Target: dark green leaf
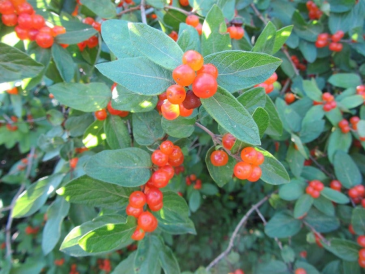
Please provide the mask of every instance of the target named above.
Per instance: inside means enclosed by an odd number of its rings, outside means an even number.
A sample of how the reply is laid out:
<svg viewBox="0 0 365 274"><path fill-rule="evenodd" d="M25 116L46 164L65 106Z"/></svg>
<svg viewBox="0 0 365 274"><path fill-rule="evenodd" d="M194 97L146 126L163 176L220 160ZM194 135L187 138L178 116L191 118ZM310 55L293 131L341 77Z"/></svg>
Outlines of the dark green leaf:
<svg viewBox="0 0 365 274"><path fill-rule="evenodd" d="M333 203L329 200L321 196L315 199L314 198L314 203L313 203L316 208L323 213L329 216L334 216L335 214L335 209Z"/></svg>
<svg viewBox="0 0 365 274"><path fill-rule="evenodd" d="M323 213L312 207L312 208L308 213L304 220L316 230L317 232L324 233L330 232L335 230L339 228L340 224L339 219L334 216L330 216L326 215Z"/></svg>
<svg viewBox="0 0 365 274"><path fill-rule="evenodd" d="M257 87L244 92L244 93L237 98L237 99L251 114L259 107L265 107L266 103L266 95L265 90L261 87ZM266 111L268 111L267 108ZM271 119L267 120L270 121L270 120Z"/></svg>
<svg viewBox="0 0 365 274"><path fill-rule="evenodd" d="M75 71L74 67L74 63L71 56L68 51L57 44L53 44L52 49L52 56L56 66L62 78L65 82L71 82L74 76Z"/></svg>
<svg viewBox="0 0 365 274"><path fill-rule="evenodd" d="M304 216L310 209L313 203L313 199L310 195L306 194L303 194L297 201L295 205L294 212L294 217L298 219Z"/></svg>
<svg viewBox="0 0 365 274"><path fill-rule="evenodd" d="M172 120L168 120L164 118L161 119L161 124L164 131L170 136L177 138L186 138L190 136L191 136L194 131L194 127L196 119L194 118L185 118L180 116L176 119Z"/></svg>
<svg viewBox="0 0 365 274"><path fill-rule="evenodd" d="M260 148L256 149L261 152L264 155L265 159L264 164L260 165L261 171L262 169L262 174L260 179L265 182L272 185L279 185L287 183L289 183L290 179L288 174L286 170L282 164L270 153Z"/></svg>
<svg viewBox="0 0 365 274"><path fill-rule="evenodd" d="M201 51L200 50L200 44L199 35L196 29L193 27L184 23L181 23L179 29L178 41L177 42L181 49L185 52L189 50Z"/></svg>
<svg viewBox="0 0 365 274"><path fill-rule="evenodd" d="M265 52L263 53L271 54L273 51L276 35L276 28L274 24L269 21L264 29L258 38L253 48L252 49L253 52Z"/></svg>
<svg viewBox="0 0 365 274"><path fill-rule="evenodd" d="M200 206L201 204L201 196L199 191L197 190L193 190L190 196L189 201L189 207L192 212L196 212Z"/></svg>
<svg viewBox="0 0 365 274"><path fill-rule="evenodd" d="M117 116L113 115L109 115L109 117L105 121L104 126L104 130L106 135L106 139L110 148L115 149L125 148L130 147L131 141L130 135L127 127L121 118Z"/></svg>
<svg viewBox="0 0 365 274"><path fill-rule="evenodd" d="M164 246L164 248L161 248L159 252L159 261L163 270L165 274L180 274L180 269L179 264L175 256L172 251L168 246Z"/></svg>
<svg viewBox="0 0 365 274"><path fill-rule="evenodd" d="M364 235L365 233L365 209L363 208L358 207L353 210L351 218L351 223L356 234L360 235Z"/></svg>
<svg viewBox="0 0 365 274"><path fill-rule="evenodd" d="M327 187L326 187L321 191L321 195L330 200L336 203L341 204L345 204L349 203L349 200L347 196L340 192Z"/></svg>
<svg viewBox="0 0 365 274"><path fill-rule="evenodd" d="M253 118L258 127L260 136L261 139L265 132L268 127L270 118L269 115L264 108L258 107L253 114Z"/></svg>
<svg viewBox="0 0 365 274"><path fill-rule="evenodd" d="M165 135L164 130L161 125L161 117L156 110L146 113L137 113L132 116L133 135L138 144L143 145L151 145L160 139Z"/></svg>
<svg viewBox="0 0 365 274"><path fill-rule="evenodd" d="M297 200L304 192L305 182L299 179L293 179L290 183L280 186L279 193L280 198L284 200L291 201Z"/></svg>
<svg viewBox="0 0 365 274"><path fill-rule="evenodd" d="M341 182L344 187L349 188L362 183L362 177L360 172L354 161L352 159L348 154L342 151L337 151L334 156L334 166L335 172L337 179Z"/></svg>
<svg viewBox="0 0 365 274"><path fill-rule="evenodd" d="M160 238L154 235L149 235L139 242L138 248L134 262L134 273L139 274L149 273L153 274L156 270L160 268L159 260L159 252L163 247L163 243Z"/></svg>
<svg viewBox="0 0 365 274"><path fill-rule="evenodd" d="M323 244L324 248L331 252L338 257L344 260L349 261L357 261L358 257L358 253L361 248L361 247L354 242L352 241L341 239L333 238L335 239L331 239L330 244L330 245Z"/></svg>
<svg viewBox="0 0 365 274"><path fill-rule="evenodd" d="M331 134L329 138L328 151L328 157L331 162L333 162L335 153L338 151L342 151L347 153L352 143L352 135L350 134L343 134L341 130L337 127Z"/></svg>
<svg viewBox="0 0 365 274"><path fill-rule="evenodd" d="M115 4L108 0L81 0L82 5L84 5L93 12L97 15L103 18L107 19L111 19L115 17L116 15L116 9Z"/></svg>
<svg viewBox="0 0 365 274"><path fill-rule="evenodd" d="M286 158L287 163L288 162L291 171L295 177L299 178L302 172L304 164L305 158L297 149L295 149L294 145L290 145L288 151Z"/></svg>
<svg viewBox="0 0 365 274"><path fill-rule="evenodd" d="M274 238L276 237L281 238L285 238L290 237L295 235L300 231L301 227L301 221L294 218L293 217L289 211L283 211L275 214L270 220L265 227L265 232L269 237Z"/></svg>
<svg viewBox="0 0 365 274"><path fill-rule="evenodd" d="M267 134L277 136L281 136L283 131L283 125L276 108L274 104L271 100L271 99L267 94L266 96L266 100L265 109L268 113L270 117L270 120L269 125L266 131Z"/></svg>

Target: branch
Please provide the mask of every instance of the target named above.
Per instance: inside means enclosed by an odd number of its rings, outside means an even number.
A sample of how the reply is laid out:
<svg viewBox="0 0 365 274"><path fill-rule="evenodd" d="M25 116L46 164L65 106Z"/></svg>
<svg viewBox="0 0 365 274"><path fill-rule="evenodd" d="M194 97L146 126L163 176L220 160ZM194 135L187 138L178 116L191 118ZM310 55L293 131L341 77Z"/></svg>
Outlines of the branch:
<svg viewBox="0 0 365 274"><path fill-rule="evenodd" d="M322 165L317 162L317 161L313 156L309 155L310 158L321 170L322 171L328 176L333 179L335 179L334 175L327 171Z"/></svg>
<svg viewBox="0 0 365 274"><path fill-rule="evenodd" d="M119 17L126 13L132 12L138 10L140 10L140 6L135 6L137 7L133 7L129 9L126 9L118 13L117 16Z"/></svg>
<svg viewBox="0 0 365 274"><path fill-rule="evenodd" d="M165 6L164 9L167 10L175 10L185 14L185 15L189 15L192 13L185 10L175 7L171 6Z"/></svg>
<svg viewBox="0 0 365 274"><path fill-rule="evenodd" d="M272 193L267 196L251 207L251 208L242 218L236 227L230 239L228 246L224 252L223 252L217 257L207 266L206 270L208 271L227 255L230 252L234 245L234 241L237 236L239 231L241 228L246 222L252 213L254 212L262 205L268 200Z"/></svg>
<svg viewBox="0 0 365 274"><path fill-rule="evenodd" d="M317 232L314 227L309 224L308 223L304 221L303 223L316 235L327 245L329 246L331 245L329 241L320 234L322 233Z"/></svg>
<svg viewBox="0 0 365 274"><path fill-rule="evenodd" d="M141 0L140 8L141 12L141 15L142 23L147 24L146 12L145 7L145 0Z"/></svg>
<svg viewBox="0 0 365 274"><path fill-rule="evenodd" d="M263 16L258 10L253 3L250 5L257 17L259 17L259 18L262 22L266 24L268 23L267 21Z"/></svg>
<svg viewBox="0 0 365 274"><path fill-rule="evenodd" d="M267 222L265 218L262 214L258 208L255 209L258 215L262 221L264 225L265 227L267 223ZM280 249L281 251L283 247L282 248L282 244L278 238L274 238L274 240L275 240L277 244Z"/></svg>
<svg viewBox="0 0 365 274"><path fill-rule="evenodd" d="M10 210L8 220L6 226L6 256L9 260L11 263L12 259L11 236L11 228L13 220L12 216L14 207L17 199L23 191L25 187L25 186L24 182L20 187L18 191L15 196L14 196L10 205ZM33 161L35 152L35 147L32 147L30 151L27 168L25 176L25 179L29 178L31 171Z"/></svg>

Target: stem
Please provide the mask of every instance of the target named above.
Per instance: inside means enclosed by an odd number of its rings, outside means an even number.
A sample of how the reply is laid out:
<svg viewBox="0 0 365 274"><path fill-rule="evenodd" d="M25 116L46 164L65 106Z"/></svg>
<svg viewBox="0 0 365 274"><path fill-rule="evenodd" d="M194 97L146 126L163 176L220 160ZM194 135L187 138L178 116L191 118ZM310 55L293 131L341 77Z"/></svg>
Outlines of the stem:
<svg viewBox="0 0 365 274"><path fill-rule="evenodd" d="M328 176L333 179L335 179L335 176L326 170L322 165L317 162L317 161L313 156L309 155L309 157L321 170L323 172Z"/></svg>
<svg viewBox="0 0 365 274"><path fill-rule="evenodd" d="M230 252L234 245L234 241L237 236L239 231L241 228L246 222L252 213L254 212L262 205L268 200L272 193L267 196L251 207L251 208L242 218L236 227L230 239L228 246L224 252L223 252L217 257L207 266L206 270L208 271L227 255Z"/></svg>
<svg viewBox="0 0 365 274"><path fill-rule="evenodd" d="M258 215L262 221L265 226L266 226L267 222L265 218L262 214L258 208L255 209ZM282 248L282 244L278 238L274 238L274 240L275 240L277 244L280 249L281 251L283 247Z"/></svg>
<svg viewBox="0 0 365 274"><path fill-rule="evenodd" d="M185 15L189 15L192 13L185 10L175 7L171 6L165 6L164 9L167 10L175 10L185 14Z"/></svg>
<svg viewBox="0 0 365 274"><path fill-rule="evenodd" d="M288 78L285 83L284 86L283 86L281 91L280 92L281 95L284 94L290 84L291 80L290 82L290 78Z"/></svg>
<svg viewBox="0 0 365 274"><path fill-rule="evenodd" d="M119 17L126 13L132 12L138 10L140 10L140 6L135 6L137 7L133 7L129 9L126 9L118 13L117 16Z"/></svg>
<svg viewBox="0 0 365 274"><path fill-rule="evenodd" d="M141 12L141 15L142 23L147 24L146 12L145 7L145 0L141 0L140 8Z"/></svg>
<svg viewBox="0 0 365 274"><path fill-rule="evenodd" d="M315 228L310 225L306 222L303 222L305 226L306 226L316 235L327 245L329 246L331 245L330 242L323 237L322 234L321 234L315 230Z"/></svg>

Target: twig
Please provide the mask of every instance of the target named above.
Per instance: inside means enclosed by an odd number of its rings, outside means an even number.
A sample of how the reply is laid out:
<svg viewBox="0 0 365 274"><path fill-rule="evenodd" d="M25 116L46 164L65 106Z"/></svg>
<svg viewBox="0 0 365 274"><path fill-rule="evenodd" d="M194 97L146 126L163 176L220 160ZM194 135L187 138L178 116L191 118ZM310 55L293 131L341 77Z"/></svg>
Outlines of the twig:
<svg viewBox="0 0 365 274"><path fill-rule="evenodd" d="M258 208L255 209L258 215L262 221L265 226L266 226L267 222L265 218L262 214ZM282 248L282 244L281 242L278 238L274 238L274 240L275 240L277 244L280 249L281 251L283 247Z"/></svg>
<svg viewBox="0 0 365 274"><path fill-rule="evenodd" d="M164 9L167 10L175 10L185 14L185 15L189 15L192 13L185 10L175 7L171 6L165 6Z"/></svg>
<svg viewBox="0 0 365 274"><path fill-rule="evenodd" d="M141 12L141 15L142 23L147 24L146 12L145 7L145 0L141 0L140 8Z"/></svg>
<svg viewBox="0 0 365 274"><path fill-rule="evenodd" d="M0 213L4 211L10 210L11 208L10 204L9 206L1 208L0 211Z"/></svg>
<svg viewBox="0 0 365 274"><path fill-rule="evenodd" d="M137 7L131 7L133 8L126 9L118 13L117 16L119 17L124 14L127 13L132 12L138 10L140 10L140 6L135 6Z"/></svg>
<svg viewBox="0 0 365 274"><path fill-rule="evenodd" d="M280 92L281 95L284 94L290 84L291 81L289 77L285 82L284 86L283 86L281 91Z"/></svg>
<svg viewBox="0 0 365 274"><path fill-rule="evenodd" d="M329 241L324 238L321 234L322 233L317 232L314 227L311 226L311 225L304 221L305 222L303 222L305 226L306 226L316 235L327 245L329 246L331 245Z"/></svg>
<svg viewBox="0 0 365 274"><path fill-rule="evenodd" d="M14 196L10 205L10 210L8 220L6 226L6 256L9 260L11 263L12 259L11 236L11 228L13 220L12 216L14 207L17 200L19 196L23 191L25 187L25 183L22 183L18 191L15 196ZM29 178L31 171L33 161L35 152L35 147L32 147L30 151L27 168L25 176L25 179Z"/></svg>
<svg viewBox="0 0 365 274"><path fill-rule="evenodd" d="M256 211L257 207L258 208L267 201L272 194L272 193L267 196L251 207L251 208L242 218L236 227L230 239L228 246L224 252L223 252L217 257L207 266L206 270L208 271L227 255L230 252L234 245L234 241L237 236L239 231L241 228L246 222L252 213Z"/></svg>
<svg viewBox="0 0 365 274"><path fill-rule="evenodd" d="M335 176L326 170L322 165L317 162L317 161L313 156L309 155L309 157L321 170L323 172L328 176L333 179L335 179Z"/></svg>
<svg viewBox="0 0 365 274"><path fill-rule="evenodd" d="M255 13L263 23L267 24L268 23L267 21L263 16L258 10L253 3L250 5L252 9L253 9Z"/></svg>

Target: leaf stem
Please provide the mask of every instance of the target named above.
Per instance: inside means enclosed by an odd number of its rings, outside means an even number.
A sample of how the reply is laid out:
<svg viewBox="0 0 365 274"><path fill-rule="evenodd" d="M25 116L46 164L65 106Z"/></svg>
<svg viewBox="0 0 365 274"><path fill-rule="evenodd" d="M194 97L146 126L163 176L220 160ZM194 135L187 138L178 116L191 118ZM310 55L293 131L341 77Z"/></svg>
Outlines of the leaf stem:
<svg viewBox="0 0 365 274"><path fill-rule="evenodd" d="M164 9L167 10L175 10L185 14L185 15L189 15L192 13L185 10L175 7L171 6L165 6Z"/></svg>

